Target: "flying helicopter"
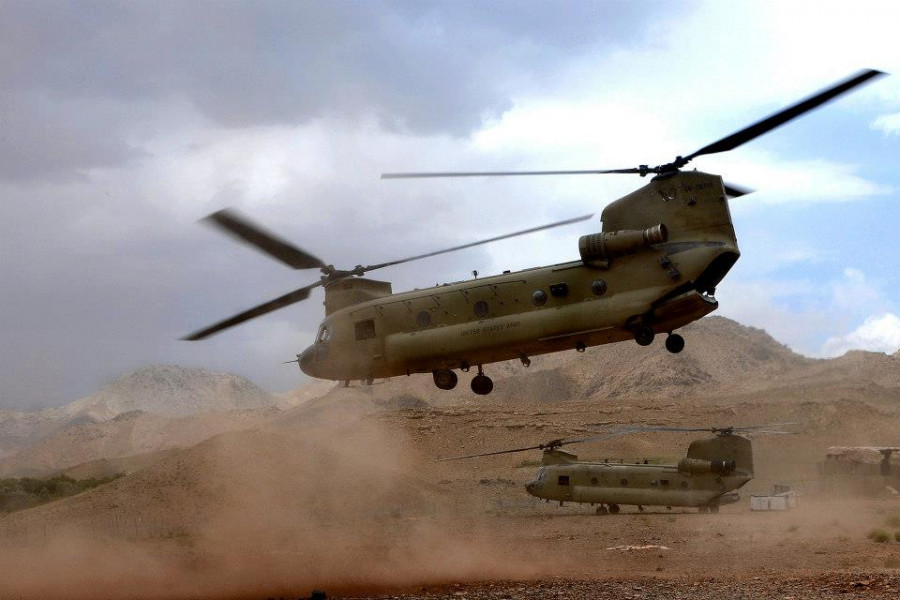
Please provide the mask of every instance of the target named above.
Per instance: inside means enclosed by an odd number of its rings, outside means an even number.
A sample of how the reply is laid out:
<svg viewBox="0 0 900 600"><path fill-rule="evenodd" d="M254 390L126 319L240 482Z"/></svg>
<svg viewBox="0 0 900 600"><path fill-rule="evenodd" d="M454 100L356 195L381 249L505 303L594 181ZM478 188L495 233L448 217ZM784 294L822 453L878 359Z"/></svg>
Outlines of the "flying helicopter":
<svg viewBox="0 0 900 600"><path fill-rule="evenodd" d="M215 212L206 221L295 269L321 269L320 280L186 336L186 340L199 340L246 321L306 299L315 287L325 288L325 317L312 344L293 360L307 376L347 382L431 372L436 387L448 391L458 384L456 370L467 372L474 366L478 373L471 379L471 391L484 396L494 389L482 365L518 358L526 368L535 355L630 340L648 347L658 334L666 334L665 348L675 354L685 347L685 339L675 331L717 309L715 290L740 255L727 200L749 192L724 182L721 176L681 169L696 157L730 151L880 75L879 71L867 70L668 164L619 169L578 171L387 173L382 178L600 174L654 175L648 184L608 205L602 212L603 231L579 238L579 260L393 294L390 282L364 278L366 272L589 218L581 217L405 259L340 270L230 211Z"/></svg>
<svg viewBox="0 0 900 600"><path fill-rule="evenodd" d="M597 506L597 514L619 514L622 505L636 505L642 513L644 506L697 507L701 513L718 512L719 506L739 501L739 495L736 491L754 477L751 441L738 433L791 434L795 432L767 429L777 425L699 428L649 427L626 428L578 439L556 439L534 446L440 459L450 461L537 450L543 450L541 465L534 479L525 486L528 494L547 501L586 503ZM559 448L564 446L596 441L641 432L712 432L714 437L695 440L690 443L686 457L673 464L650 464L646 461L633 463L603 461L599 462L579 461L577 455Z"/></svg>

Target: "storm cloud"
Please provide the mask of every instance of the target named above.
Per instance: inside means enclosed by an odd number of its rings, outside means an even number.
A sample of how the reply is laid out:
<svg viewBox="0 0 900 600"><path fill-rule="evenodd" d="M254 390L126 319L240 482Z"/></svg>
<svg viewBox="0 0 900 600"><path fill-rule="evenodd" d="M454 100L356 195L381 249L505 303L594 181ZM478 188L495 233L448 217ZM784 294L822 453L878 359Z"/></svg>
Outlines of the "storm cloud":
<svg viewBox="0 0 900 600"><path fill-rule="evenodd" d="M797 60L784 59L787 40L817 39L801 28L789 31L752 3L726 10L715 3L627 2L199 2L46 2L0 1L0 251L0 408L56 405L92 391L123 371L159 361L236 371L271 389L289 389L302 381L295 368L283 365L309 342L321 316L321 296L195 345L177 340L187 332L315 280L316 272L295 273L195 222L223 206L234 206L323 259L342 267L401 258L593 211L640 182L631 179L379 182L380 171L470 168L610 168L673 158L793 99L836 77L812 59L817 41ZM578 234L600 230L597 221L378 273L400 290L464 278L474 269L487 272L573 258ZM882 173L829 163L805 163L813 183L818 169L832 173L829 188L862 190L854 198L891 195L894 183ZM860 148L882 138L859 114L897 113L900 93L889 86L848 108ZM746 162L712 163L770 181L791 178L776 141ZM896 311L885 269L868 275L872 286L882 285L879 315ZM822 332L819 340L853 331L865 314L839 330ZM763 313L744 306L739 314L758 327ZM824 272L837 282L848 264L834 264ZM750 228L758 226L756 209L740 209ZM816 195L815 185L806 185L806 198ZM808 143L814 157L824 144ZM844 76L844 64L830 67Z"/></svg>

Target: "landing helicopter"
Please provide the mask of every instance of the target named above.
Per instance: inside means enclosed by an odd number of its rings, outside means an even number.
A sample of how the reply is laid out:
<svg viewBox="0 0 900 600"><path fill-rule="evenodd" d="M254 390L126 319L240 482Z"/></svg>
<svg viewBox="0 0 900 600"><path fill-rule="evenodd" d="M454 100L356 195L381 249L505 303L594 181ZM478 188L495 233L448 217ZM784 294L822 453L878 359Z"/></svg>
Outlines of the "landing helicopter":
<svg viewBox="0 0 900 600"><path fill-rule="evenodd" d="M188 340L202 339L248 320L306 299L315 287L325 287L325 315L314 342L293 360L309 376L346 382L431 372L436 387L448 391L458 384L457 369L464 372L477 367L470 388L478 395L490 394L494 383L483 371L484 364L517 359L527 368L531 356L628 340L649 346L658 334L666 334L665 347L671 353L681 352L686 342L676 330L716 310L715 289L740 256L727 200L749 192L723 182L721 176L680 170L696 157L732 150L884 73L869 69L697 151L666 164L613 170L458 173L388 173L381 178L596 174L654 175L647 185L609 204L602 212L603 231L579 238L580 260L394 294L390 283L361 277L374 270L588 218L583 217L405 259L340 270L227 210L212 214L207 221L295 269L321 269L320 280L184 337Z"/></svg>
<svg viewBox="0 0 900 600"><path fill-rule="evenodd" d="M578 439L558 439L528 447L441 459L447 461L539 450L543 451L541 465L534 479L525 486L530 495L548 501L586 503L597 506L597 514L618 514L622 505L636 505L642 513L644 506L697 507L701 513L718 512L719 506L739 501L739 495L736 491L754 477L751 441L737 433L791 434L795 432L766 429L774 425L696 428L649 427L629 428ZM706 432L713 432L714 437L696 440L690 443L686 457L674 464L660 464L613 462L580 462L576 454L559 449L563 446L589 442L641 432Z"/></svg>

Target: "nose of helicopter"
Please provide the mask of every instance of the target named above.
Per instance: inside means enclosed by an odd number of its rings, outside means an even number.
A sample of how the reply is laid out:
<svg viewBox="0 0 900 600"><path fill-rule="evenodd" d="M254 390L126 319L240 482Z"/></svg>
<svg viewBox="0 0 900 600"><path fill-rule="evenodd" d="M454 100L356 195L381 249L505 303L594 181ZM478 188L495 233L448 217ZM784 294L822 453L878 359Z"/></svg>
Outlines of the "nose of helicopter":
<svg viewBox="0 0 900 600"><path fill-rule="evenodd" d="M313 356L314 350L312 345L304 350L298 355L297 360L300 370L307 375L313 376L313 373L311 373L313 361Z"/></svg>
<svg viewBox="0 0 900 600"><path fill-rule="evenodd" d="M539 485L535 480L526 484L525 488L528 494L533 496L537 496L538 494Z"/></svg>

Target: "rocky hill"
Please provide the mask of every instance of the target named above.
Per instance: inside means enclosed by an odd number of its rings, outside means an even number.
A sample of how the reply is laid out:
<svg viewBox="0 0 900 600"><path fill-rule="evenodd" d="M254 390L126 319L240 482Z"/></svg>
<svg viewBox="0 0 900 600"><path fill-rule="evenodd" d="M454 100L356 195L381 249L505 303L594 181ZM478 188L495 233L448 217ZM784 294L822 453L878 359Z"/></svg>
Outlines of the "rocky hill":
<svg viewBox="0 0 900 600"><path fill-rule="evenodd" d="M707 317L680 330L686 341L685 351L675 356L664 349L664 335L647 348L628 342L588 348L584 353L571 351L533 357L530 367L526 368L518 361L486 365L484 371L494 379L494 390L488 397L476 397L469 389L470 374L460 373L458 388L451 391L437 391L430 377L425 374L374 382L372 393L384 403L401 396L418 399L430 405L446 406L473 403L541 403L577 399L624 399L650 395L662 397L705 396L717 394L726 388L731 391L759 389L777 384L805 372L823 362L797 354L761 330L739 324L723 317Z"/></svg>
<svg viewBox="0 0 900 600"><path fill-rule="evenodd" d="M293 398L277 398L246 379L232 374L167 365L154 365L123 375L97 392L61 407L28 412L3 411L0 415L0 457L12 455L27 447L59 434L68 428L106 422L120 415L136 411L166 418L179 418L201 413L256 409L275 406L293 406L300 400Z"/></svg>
<svg viewBox="0 0 900 600"><path fill-rule="evenodd" d="M96 393L76 401L64 407L68 420L103 421L124 413L136 410L170 417L181 417L204 412L215 412L255 408L274 405L273 396L243 377L227 373L215 372L200 368L191 369L172 365L154 365L121 376Z"/></svg>

